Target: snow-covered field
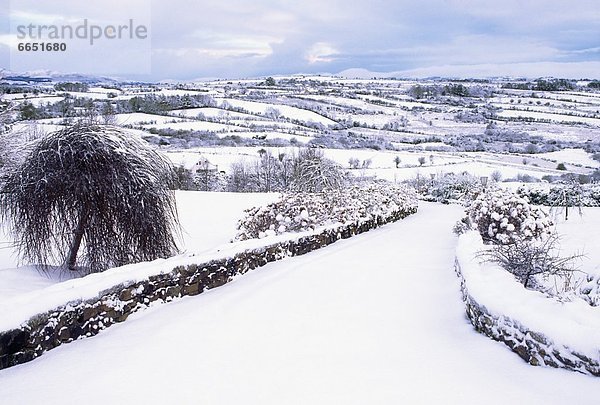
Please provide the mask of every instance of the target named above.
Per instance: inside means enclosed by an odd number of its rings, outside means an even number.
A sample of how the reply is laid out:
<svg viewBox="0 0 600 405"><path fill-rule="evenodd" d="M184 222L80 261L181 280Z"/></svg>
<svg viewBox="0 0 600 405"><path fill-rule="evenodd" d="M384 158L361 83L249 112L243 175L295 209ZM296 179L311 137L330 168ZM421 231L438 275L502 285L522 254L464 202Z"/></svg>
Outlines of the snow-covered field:
<svg viewBox="0 0 600 405"><path fill-rule="evenodd" d="M168 123L181 122L189 122L189 120L180 118L164 116L155 114L139 113L127 113L125 114L119 114L115 116L118 125L132 125L130 126L139 125L155 125L155 126Z"/></svg>
<svg viewBox="0 0 600 405"><path fill-rule="evenodd" d="M568 220L564 220L564 211L560 209L556 209L552 214L553 220L556 224L557 231L561 236L560 242L561 254L566 256L578 254L584 254L576 263L579 271L574 274L574 283L576 285L588 275L600 277L600 239L597 232L600 228L600 208L596 207L583 207L579 213L577 208L572 208L572 212L569 216Z"/></svg>
<svg viewBox="0 0 600 405"><path fill-rule="evenodd" d="M456 238L449 230L462 211L459 207L424 203L417 214L404 220L303 256L274 263L240 277L227 286L134 314L127 322L114 326L97 336L56 348L35 361L0 371L0 384L4 403L49 404L67 402L93 404L119 403L302 404L398 404L564 404L589 403L600 394L598 379L562 370L531 367L503 345L476 333L465 317L458 281L452 270Z"/></svg>
<svg viewBox="0 0 600 405"><path fill-rule="evenodd" d="M231 106L241 108L255 114L265 115L268 108L275 109L284 117L306 122L310 121L323 124L324 125L330 125L335 124L335 122L323 116L310 111L294 107L284 105L264 103L240 100L227 98L219 101L222 108L224 104L228 104Z"/></svg>
<svg viewBox="0 0 600 405"><path fill-rule="evenodd" d="M591 125L596 127L600 126L600 119L596 118L582 117L563 114L554 114L542 112L518 110L505 110L498 113L498 116L513 118L530 118L538 120L544 120L562 123L582 123Z"/></svg>
<svg viewBox="0 0 600 405"><path fill-rule="evenodd" d="M595 160L591 158L590 154L581 149L563 149L563 150L552 152L539 154L535 156L538 157L551 160L555 162L568 162L573 164L580 165L585 167L600 168L600 161Z"/></svg>

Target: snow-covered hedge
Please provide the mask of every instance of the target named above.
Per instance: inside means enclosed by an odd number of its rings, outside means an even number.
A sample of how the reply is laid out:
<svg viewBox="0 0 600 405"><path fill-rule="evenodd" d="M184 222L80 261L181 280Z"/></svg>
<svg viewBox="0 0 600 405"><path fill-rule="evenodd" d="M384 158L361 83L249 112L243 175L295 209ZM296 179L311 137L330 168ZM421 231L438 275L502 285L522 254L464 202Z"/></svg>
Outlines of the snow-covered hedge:
<svg viewBox="0 0 600 405"><path fill-rule="evenodd" d="M592 207L600 207L600 186L596 184L587 185L573 184L557 184L550 187L530 186L522 186L517 189L517 194L521 196L526 196L532 204L549 206L553 207L569 205L569 206Z"/></svg>
<svg viewBox="0 0 600 405"><path fill-rule="evenodd" d="M478 257L481 250L491 248L484 244L478 232L470 231L460 236L457 248L456 271L461 280L461 286L468 316L477 330L486 335L507 345L523 359L533 365L541 365L564 368L589 374L600 376L600 307L593 307L583 300L576 298L566 302L546 295L540 292L527 289L510 274L497 265L489 263L481 263Z"/></svg>
<svg viewBox="0 0 600 405"><path fill-rule="evenodd" d="M414 213L417 208L417 200L415 191L407 186L384 183L373 183L368 185L358 186L352 186L346 189L316 193L299 193L283 194L280 200L267 206L254 208L246 210L246 215L238 224L237 240L260 238L291 232L301 232L314 230L323 226L368 220L380 217L385 218L396 212Z"/></svg>
<svg viewBox="0 0 600 405"><path fill-rule="evenodd" d="M524 240L536 238L549 233L552 222L546 213L540 209L531 205L526 197L521 197L514 193L503 189L491 189L477 197L466 210L469 219L474 229L477 229L484 240L505 244L511 243L517 240Z"/></svg>
<svg viewBox="0 0 600 405"><path fill-rule="evenodd" d="M475 198L482 190L482 185L479 177L474 176L468 173L459 173L461 174L448 173L436 177L430 181L426 181L423 191L426 199L439 202L462 201L469 201Z"/></svg>

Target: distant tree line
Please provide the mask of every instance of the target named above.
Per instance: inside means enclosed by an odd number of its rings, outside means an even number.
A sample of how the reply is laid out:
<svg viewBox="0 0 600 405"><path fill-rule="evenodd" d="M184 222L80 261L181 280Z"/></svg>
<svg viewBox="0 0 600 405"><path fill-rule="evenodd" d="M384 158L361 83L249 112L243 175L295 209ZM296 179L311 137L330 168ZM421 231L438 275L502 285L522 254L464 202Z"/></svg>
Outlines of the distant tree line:
<svg viewBox="0 0 600 405"><path fill-rule="evenodd" d="M472 97L483 98L492 96L494 91L492 87L479 84L472 86L466 86L460 83L449 83L451 84L443 85L439 84L425 85L418 84L413 86L408 90L408 94L415 99L423 99L452 96L453 97Z"/></svg>
<svg viewBox="0 0 600 405"><path fill-rule="evenodd" d="M89 90L89 86L87 83L75 82L62 82L54 85L54 89L58 92L88 92Z"/></svg>
<svg viewBox="0 0 600 405"><path fill-rule="evenodd" d="M0 86L0 94L17 94L21 93L26 94L32 93L32 94L36 95L40 93L50 93L51 91L50 89L43 87L32 86L28 86L13 84L2 83Z"/></svg>
<svg viewBox="0 0 600 405"><path fill-rule="evenodd" d="M501 88L510 89L524 90L543 91L569 91L577 89L577 85L574 81L565 79L539 79L533 82L510 82L502 84Z"/></svg>
<svg viewBox="0 0 600 405"><path fill-rule="evenodd" d="M72 118L92 115L115 114L139 112L153 114L160 114L171 110L201 107L216 107L216 101L210 96L201 94L195 95L180 95L170 96L153 94L133 97L128 100L94 100L87 98L74 97L66 93L64 100L36 106L27 101L21 104L19 120L31 120L47 118Z"/></svg>

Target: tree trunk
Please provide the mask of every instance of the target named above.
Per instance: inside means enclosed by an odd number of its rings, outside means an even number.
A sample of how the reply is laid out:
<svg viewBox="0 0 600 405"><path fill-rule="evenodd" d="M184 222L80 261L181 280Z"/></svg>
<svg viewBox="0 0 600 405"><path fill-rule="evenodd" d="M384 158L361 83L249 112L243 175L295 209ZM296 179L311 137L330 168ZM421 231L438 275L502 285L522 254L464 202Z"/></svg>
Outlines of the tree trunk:
<svg viewBox="0 0 600 405"><path fill-rule="evenodd" d="M72 271L76 271L76 264L77 254L81 244L88 218L88 210L84 209L81 215L76 228L74 231L73 241L72 241L67 261L67 268Z"/></svg>

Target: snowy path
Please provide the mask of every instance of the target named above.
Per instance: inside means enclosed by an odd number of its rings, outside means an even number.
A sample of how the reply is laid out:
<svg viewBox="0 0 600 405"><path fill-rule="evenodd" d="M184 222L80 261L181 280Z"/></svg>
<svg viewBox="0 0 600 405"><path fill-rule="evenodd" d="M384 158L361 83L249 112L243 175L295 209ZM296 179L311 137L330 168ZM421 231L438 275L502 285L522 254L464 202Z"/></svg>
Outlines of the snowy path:
<svg viewBox="0 0 600 405"><path fill-rule="evenodd" d="M0 402L4 404L112 403L253 404L573 404L599 400L600 380L561 370L530 367L504 346L474 332L465 317L457 279L452 268L456 240L449 230L460 214L460 207L422 204L419 213L404 220L304 256L273 263L251 273L220 289L147 310L95 337L60 347L29 363L0 372Z"/></svg>

